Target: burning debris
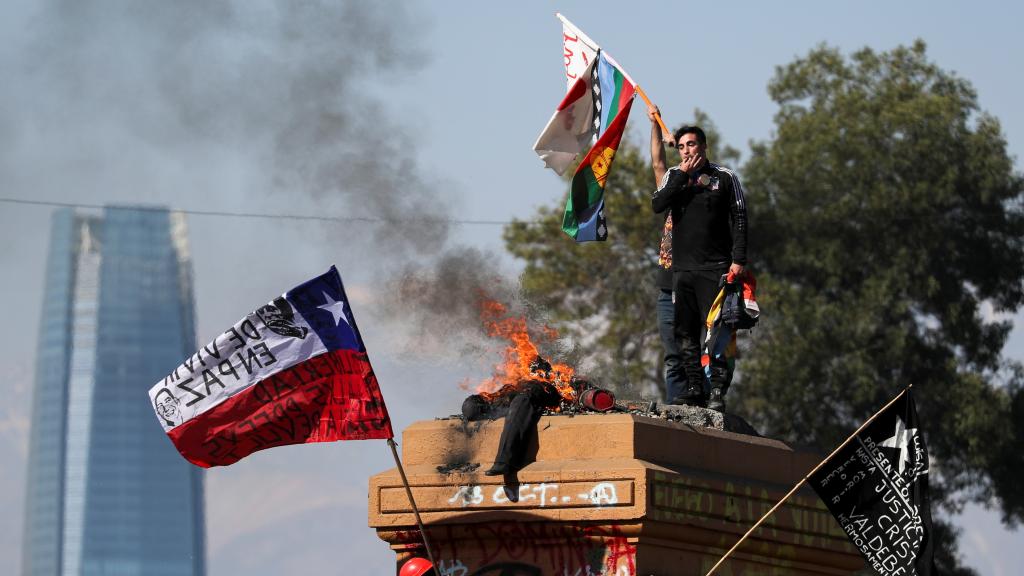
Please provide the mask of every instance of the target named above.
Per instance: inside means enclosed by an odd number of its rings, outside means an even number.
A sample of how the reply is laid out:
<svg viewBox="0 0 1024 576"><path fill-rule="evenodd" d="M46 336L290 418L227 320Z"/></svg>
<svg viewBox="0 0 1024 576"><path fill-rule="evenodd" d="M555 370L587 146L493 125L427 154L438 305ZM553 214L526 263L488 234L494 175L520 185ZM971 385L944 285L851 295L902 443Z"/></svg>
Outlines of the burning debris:
<svg viewBox="0 0 1024 576"><path fill-rule="evenodd" d="M493 419L504 416L516 395L525 394L535 399L538 407L548 413L575 414L586 412L607 412L623 406L617 406L615 396L611 391L595 386L591 382L573 377L567 386L562 387L539 378L534 378L507 385L492 393L483 392L469 396L463 403L462 414L465 419L470 422L486 419Z"/></svg>
<svg viewBox="0 0 1024 576"><path fill-rule="evenodd" d="M492 375L477 386L476 392L465 399L462 406L462 417L466 423L503 417L505 421L493 466L484 473L491 476L512 474L523 466L529 440L541 416L547 414L575 415L585 413L617 411L670 420L693 426L733 430L742 433L757 435L756 431L741 419L703 408L673 405L660 407L653 401L636 401L617 403L613 393L576 374L576 370L568 364L552 362L543 356L531 335L526 318L510 314L506 306L497 301L484 299L481 303L481 316L488 336L506 339L510 343L503 351L503 360L495 366ZM533 330L545 344L557 341L558 332L547 326ZM437 468L444 473L461 470L465 464L457 463Z"/></svg>
<svg viewBox="0 0 1024 576"><path fill-rule="evenodd" d="M523 382L536 381L552 385L560 396L570 403L576 401L576 392L572 385L576 369L566 364L558 363L552 364L542 356L528 329L527 320L524 316L510 315L507 306L494 300L482 300L480 314L488 337L506 339L510 343L503 351L503 361L495 366L492 377L481 383L476 392L489 401L497 396L510 393ZM558 340L558 332L549 326L542 326L536 330L538 340L543 344L550 344Z"/></svg>
<svg viewBox="0 0 1024 576"><path fill-rule="evenodd" d="M567 364L552 363L542 355L530 335L525 317L509 315L507 307L493 300L483 300L481 314L488 336L507 339L510 343L503 353L505 359L495 367L492 377L478 386L477 393L468 397L462 405L463 417L469 421L506 416L494 465L484 473L490 475L505 475L522 467L528 440L540 417L546 412L579 412L585 410L605 412L615 408L615 398L611 392L597 387L575 375L575 369ZM540 329L541 336L549 342L556 341L558 337L557 331L545 326Z"/></svg>
<svg viewBox="0 0 1024 576"><path fill-rule="evenodd" d="M575 368L565 363L553 363L543 356L530 333L526 317L510 314L507 306L497 301L484 299L481 303L481 317L488 336L505 339L510 343L503 351L503 360L494 367L492 377L479 384L475 393L464 402L463 415L469 421L499 417L505 414L516 396L525 393L538 410L567 413L574 413L586 410L604 412L615 408L615 397L610 391L599 388L588 380L577 377ZM534 330L543 345L558 341L558 332L546 325Z"/></svg>
<svg viewBox="0 0 1024 576"><path fill-rule="evenodd" d="M615 396L609 391L594 387L586 381L572 377L566 383L556 375L551 364L537 355L530 364L530 379L507 384L495 392L483 392L469 396L463 403L462 412L466 421L475 421L487 418L493 419L503 415L505 420L494 465L484 473L490 475L505 475L522 467L530 434L535 428L538 420L546 412L574 413L586 410L605 412L615 408Z"/></svg>

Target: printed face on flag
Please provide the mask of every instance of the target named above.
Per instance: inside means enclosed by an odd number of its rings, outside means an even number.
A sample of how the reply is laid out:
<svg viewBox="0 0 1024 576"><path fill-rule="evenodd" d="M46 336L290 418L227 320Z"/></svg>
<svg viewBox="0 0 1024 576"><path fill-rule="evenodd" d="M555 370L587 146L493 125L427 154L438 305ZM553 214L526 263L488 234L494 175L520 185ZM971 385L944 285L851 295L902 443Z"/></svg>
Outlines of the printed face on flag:
<svg viewBox="0 0 1024 576"><path fill-rule="evenodd" d="M228 465L255 451L280 445L353 439L388 438L393 436L387 411L337 270L333 267L326 273L306 282L253 311L186 360L148 392L158 420L179 451L188 460L200 466Z"/></svg>

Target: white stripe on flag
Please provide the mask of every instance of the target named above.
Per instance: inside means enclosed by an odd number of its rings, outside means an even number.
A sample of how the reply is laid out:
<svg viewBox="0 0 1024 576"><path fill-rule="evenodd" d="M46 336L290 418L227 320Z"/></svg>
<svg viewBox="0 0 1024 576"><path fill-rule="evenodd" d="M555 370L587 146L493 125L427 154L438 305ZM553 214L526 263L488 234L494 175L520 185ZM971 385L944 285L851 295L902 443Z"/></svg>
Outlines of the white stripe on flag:
<svg viewBox="0 0 1024 576"><path fill-rule="evenodd" d="M295 314L292 321L296 329L307 332L303 338L280 335L268 328L254 311L188 358L169 375L148 390L151 402L160 417L160 422L166 432L209 410L266 378L327 351L323 343L300 314Z"/></svg>
<svg viewBox="0 0 1024 576"><path fill-rule="evenodd" d="M571 91L574 83L583 77L590 64L594 61L599 50L598 46L581 31L559 13L555 14L563 23L562 39L563 43L563 59L567 84L566 90Z"/></svg>
<svg viewBox="0 0 1024 576"><path fill-rule="evenodd" d="M559 106L536 141L533 148L547 166L560 174L564 174L579 153L589 149L595 134L593 124L594 99L591 94L592 82L591 73L597 61L591 61L585 72L584 77L577 80L575 86ZM574 100L566 101L574 96Z"/></svg>

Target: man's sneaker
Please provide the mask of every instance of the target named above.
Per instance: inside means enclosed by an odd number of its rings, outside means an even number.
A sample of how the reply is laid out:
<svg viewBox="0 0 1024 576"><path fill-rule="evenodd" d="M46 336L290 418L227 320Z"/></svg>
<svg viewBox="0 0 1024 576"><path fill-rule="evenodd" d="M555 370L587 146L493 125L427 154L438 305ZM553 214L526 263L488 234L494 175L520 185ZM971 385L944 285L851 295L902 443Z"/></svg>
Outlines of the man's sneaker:
<svg viewBox="0 0 1024 576"><path fill-rule="evenodd" d="M721 388L716 387L711 390L707 404L707 408L713 410L724 413L725 409L724 392Z"/></svg>
<svg viewBox="0 0 1024 576"><path fill-rule="evenodd" d="M697 384L689 384L683 392L676 396L672 403L676 405L704 406L705 400L702 387Z"/></svg>

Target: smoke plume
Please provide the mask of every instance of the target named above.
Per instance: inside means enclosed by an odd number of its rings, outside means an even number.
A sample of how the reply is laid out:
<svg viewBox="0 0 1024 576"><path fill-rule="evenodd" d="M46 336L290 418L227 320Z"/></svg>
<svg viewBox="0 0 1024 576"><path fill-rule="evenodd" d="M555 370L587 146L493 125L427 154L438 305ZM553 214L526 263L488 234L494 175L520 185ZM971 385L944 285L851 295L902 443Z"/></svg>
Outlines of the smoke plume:
<svg viewBox="0 0 1024 576"><path fill-rule="evenodd" d="M409 342L405 349L447 355L479 352L482 330L479 314L480 299L496 299L529 316L534 311L517 298L518 286L499 269L498 256L451 244L448 186L417 161L415 141L422 141L391 119L387 92L400 89L402 76L416 72L425 62L418 48L422 17L399 4L305 0L300 2L182 0L141 2L52 0L35 5L18 52L6 55L18 67L17 79L1 88L9 112L0 115L0 168L20 195L54 199L171 204L181 208L263 212L298 198L302 206L316 206L318 215L361 219L351 224L318 224L321 245L373 263L376 307ZM289 246L280 245L264 261L291 257ZM45 150L48 170L36 170L40 150ZM210 246L196 246L197 251L221 250Z"/></svg>
<svg viewBox="0 0 1024 576"><path fill-rule="evenodd" d="M351 238L369 240L380 250L398 254L431 254L442 247L448 234L443 202L404 145L409 137L390 121L381 86L423 66L414 18L399 5L319 1L283 2L186 0L173 2L51 1L35 7L30 34L13 60L22 74L3 91L23 119L4 118L11 128L1 137L8 169L15 173L29 144L45 144L57 173L49 181L32 183L58 193L66 186L86 187L93 198L167 203L167 197L187 198L193 208L200 197L220 208L248 208L255 199L301 195L313 198L323 207L320 215L380 219L384 222L368 230L363 223L349 227ZM406 223L412 233L395 235L396 222ZM233 189L240 198L221 199Z"/></svg>

